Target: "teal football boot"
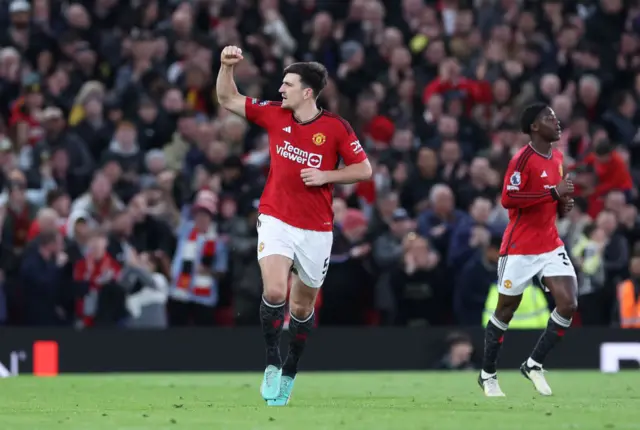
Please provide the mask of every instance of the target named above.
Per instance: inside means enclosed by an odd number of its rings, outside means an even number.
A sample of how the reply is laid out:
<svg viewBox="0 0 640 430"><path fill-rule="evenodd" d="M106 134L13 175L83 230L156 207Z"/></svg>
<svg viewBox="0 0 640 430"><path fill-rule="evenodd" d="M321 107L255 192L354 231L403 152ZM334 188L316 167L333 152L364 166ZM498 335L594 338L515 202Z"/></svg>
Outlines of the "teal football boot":
<svg viewBox="0 0 640 430"><path fill-rule="evenodd" d="M289 402L294 385L295 377L286 376L282 376L280 384L280 391L278 395L275 399L266 401L268 406L286 406Z"/></svg>
<svg viewBox="0 0 640 430"><path fill-rule="evenodd" d="M265 370L263 379L260 390L262 396L264 400L271 400L275 399L279 396L281 385L281 380L282 370L270 364Z"/></svg>

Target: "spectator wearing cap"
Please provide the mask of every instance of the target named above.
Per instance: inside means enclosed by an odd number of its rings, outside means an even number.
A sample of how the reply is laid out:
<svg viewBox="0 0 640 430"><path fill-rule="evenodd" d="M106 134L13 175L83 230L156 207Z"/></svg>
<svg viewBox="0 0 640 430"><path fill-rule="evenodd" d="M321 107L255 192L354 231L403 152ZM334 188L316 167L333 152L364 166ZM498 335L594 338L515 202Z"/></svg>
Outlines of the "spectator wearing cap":
<svg viewBox="0 0 640 430"><path fill-rule="evenodd" d="M464 326L481 326L483 312L488 293L492 285L497 282L497 268L501 243L502 235L492 235L488 241L473 250L468 260L464 261L461 266L457 268L458 272L453 291L453 311L456 324Z"/></svg>
<svg viewBox="0 0 640 430"><path fill-rule="evenodd" d="M70 180L79 186L86 187L90 179L92 173L95 167L95 163L88 149L88 145L75 133L67 129L66 121L63 113L61 109L57 107L47 107L42 113L42 121L45 131L44 139L40 141L34 150L31 163L32 175L35 179L39 172L42 177L42 170L50 166L52 152L62 148L67 153L69 160L68 175Z"/></svg>
<svg viewBox="0 0 640 430"><path fill-rule="evenodd" d="M5 31L0 34L0 46L12 46L19 50L31 64L38 64L39 55L44 51L50 51L53 47L53 42L51 38L37 26L31 24L31 6L27 0L12 0L9 5L9 19L10 19L8 31Z"/></svg>
<svg viewBox="0 0 640 430"><path fill-rule="evenodd" d="M414 230L415 224L404 208L398 208L394 210L389 227L389 231L377 237L373 244L372 255L377 270L383 275L389 270L394 268L400 262L403 252L402 241L407 234Z"/></svg>
<svg viewBox="0 0 640 430"><path fill-rule="evenodd" d="M407 235L415 230L415 223L404 208L396 208L393 212L388 231L377 237L373 243L372 252L372 257L377 275L376 286L376 307L380 312L383 322L390 323L388 316L392 313L394 308L393 301L393 285L391 285L391 275L402 262L404 251L403 243L404 239Z"/></svg>
<svg viewBox="0 0 640 430"><path fill-rule="evenodd" d="M198 325L212 325L214 321L214 309L218 303L220 278L228 271L228 251L226 243L220 238L214 218L218 213L218 196L209 190L199 191L191 208L193 220L184 221L179 230L176 252L173 259L171 271L172 279L170 292L169 310L171 325L184 326L192 322Z"/></svg>

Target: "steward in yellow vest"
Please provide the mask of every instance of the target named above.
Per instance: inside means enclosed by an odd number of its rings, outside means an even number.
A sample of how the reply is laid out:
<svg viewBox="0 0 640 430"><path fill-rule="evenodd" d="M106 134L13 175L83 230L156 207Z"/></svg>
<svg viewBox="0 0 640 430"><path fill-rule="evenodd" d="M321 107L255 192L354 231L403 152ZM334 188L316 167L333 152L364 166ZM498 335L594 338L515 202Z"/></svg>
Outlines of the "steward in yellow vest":
<svg viewBox="0 0 640 430"><path fill-rule="evenodd" d="M546 328L550 314L547 300L543 291L534 285L530 285L523 293L520 305L516 311L513 318L509 324L509 329L542 329ZM485 328L497 305L499 295L497 284L491 284L485 305L482 322Z"/></svg>

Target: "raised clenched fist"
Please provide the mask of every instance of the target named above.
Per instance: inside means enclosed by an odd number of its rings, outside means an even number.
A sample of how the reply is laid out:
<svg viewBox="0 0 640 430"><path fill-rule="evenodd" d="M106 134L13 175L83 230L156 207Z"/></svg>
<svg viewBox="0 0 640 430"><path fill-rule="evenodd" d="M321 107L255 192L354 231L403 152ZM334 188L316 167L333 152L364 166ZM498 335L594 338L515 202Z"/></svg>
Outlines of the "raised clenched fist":
<svg viewBox="0 0 640 430"><path fill-rule="evenodd" d="M242 51L239 47L235 46L227 46L222 50L221 57L221 63L226 66L232 66L236 64L243 59Z"/></svg>

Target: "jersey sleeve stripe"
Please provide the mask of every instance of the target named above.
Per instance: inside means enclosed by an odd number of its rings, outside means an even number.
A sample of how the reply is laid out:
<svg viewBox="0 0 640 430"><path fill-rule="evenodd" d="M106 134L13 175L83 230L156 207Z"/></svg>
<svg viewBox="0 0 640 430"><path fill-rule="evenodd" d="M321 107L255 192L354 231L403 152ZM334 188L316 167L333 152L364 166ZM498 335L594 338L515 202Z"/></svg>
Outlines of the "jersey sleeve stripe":
<svg viewBox="0 0 640 430"><path fill-rule="evenodd" d="M327 117L335 119L339 121L345 128L348 134L355 134L353 129L349 122L347 121L343 118L331 112L325 111L324 112L324 113Z"/></svg>
<svg viewBox="0 0 640 430"><path fill-rule="evenodd" d="M550 191L546 191L538 193L534 192L524 192L508 191L507 194L512 198L529 199L545 197L550 194Z"/></svg>

